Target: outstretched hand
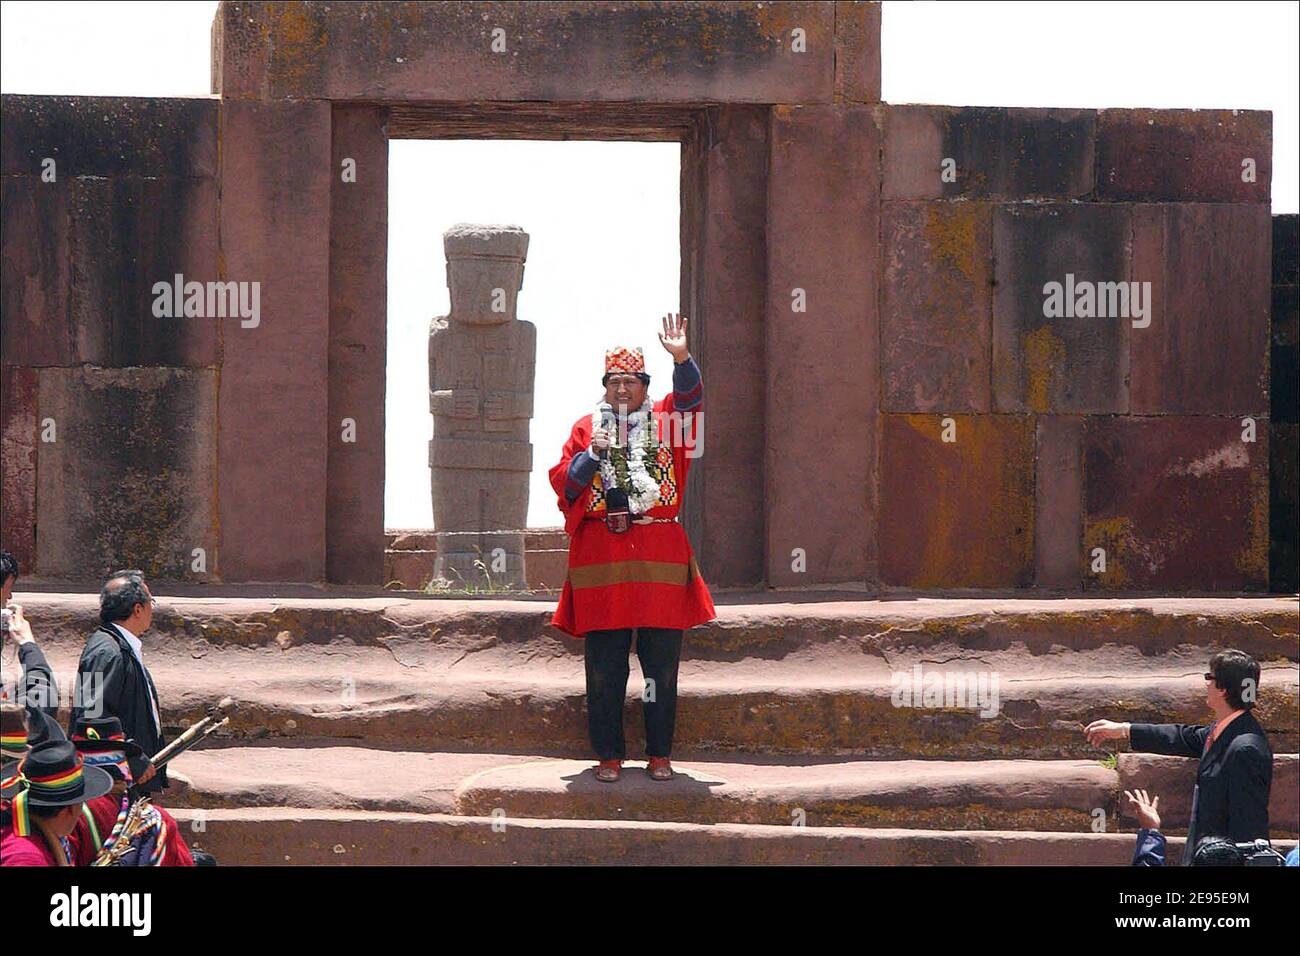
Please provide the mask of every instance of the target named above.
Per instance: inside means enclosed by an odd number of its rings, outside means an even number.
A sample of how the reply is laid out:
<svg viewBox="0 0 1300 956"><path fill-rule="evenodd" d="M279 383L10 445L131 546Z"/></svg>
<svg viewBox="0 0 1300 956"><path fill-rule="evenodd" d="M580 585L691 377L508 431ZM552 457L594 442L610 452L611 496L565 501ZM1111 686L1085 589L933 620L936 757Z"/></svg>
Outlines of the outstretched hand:
<svg viewBox="0 0 1300 956"><path fill-rule="evenodd" d="M660 342L663 346L673 357L675 364L685 361L689 356L686 333L688 321L686 316L678 314L668 314L662 320L663 330L659 335Z"/></svg>
<svg viewBox="0 0 1300 956"><path fill-rule="evenodd" d="M1158 811L1158 796L1150 797L1146 790L1137 789L1133 791L1124 791L1124 795L1128 798L1130 805L1142 828L1158 830L1162 824Z"/></svg>

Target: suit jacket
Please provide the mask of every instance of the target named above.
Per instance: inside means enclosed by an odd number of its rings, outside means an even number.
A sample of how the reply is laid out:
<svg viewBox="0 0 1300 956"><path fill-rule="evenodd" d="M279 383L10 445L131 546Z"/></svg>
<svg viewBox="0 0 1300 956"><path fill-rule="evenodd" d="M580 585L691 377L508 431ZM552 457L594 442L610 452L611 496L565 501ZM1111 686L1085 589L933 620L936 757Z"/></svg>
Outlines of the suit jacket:
<svg viewBox="0 0 1300 956"><path fill-rule="evenodd" d="M84 712L99 716L116 716L121 721L125 735L140 745L148 756L156 754L166 743L160 729L155 727L153 712L158 702L145 669L119 630L109 625L101 625L87 639L79 662L72 714L74 723ZM138 789L140 794L153 794L168 786L165 766L149 782ZM147 756L130 760L131 772L138 777L147 764ZM96 679L87 679L87 675L101 675Z"/></svg>
<svg viewBox="0 0 1300 956"><path fill-rule="evenodd" d="M1207 836L1220 836L1240 843L1269 836L1268 807L1274 758L1265 732L1249 710L1228 723L1207 753L1204 748L1211 726L1168 724L1131 724L1130 742L1134 751L1200 758L1193 798L1193 812L1183 857L1184 864L1190 863L1198 840Z"/></svg>

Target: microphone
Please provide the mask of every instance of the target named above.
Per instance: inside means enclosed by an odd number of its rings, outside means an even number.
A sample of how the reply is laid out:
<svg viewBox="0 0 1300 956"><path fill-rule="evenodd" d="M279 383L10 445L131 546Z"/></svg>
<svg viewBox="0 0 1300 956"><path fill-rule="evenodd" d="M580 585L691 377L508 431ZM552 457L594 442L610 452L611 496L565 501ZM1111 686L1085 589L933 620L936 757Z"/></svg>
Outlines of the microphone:
<svg viewBox="0 0 1300 956"><path fill-rule="evenodd" d="M623 533L630 529L631 517L627 492L617 487L612 487L605 491L606 515L606 526L613 533Z"/></svg>
<svg viewBox="0 0 1300 956"><path fill-rule="evenodd" d="M607 402L600 402L597 408L601 419L601 428L605 430L611 434L611 440L616 427L616 421L612 406ZM599 450L598 457L603 460L607 459L608 455L608 448Z"/></svg>

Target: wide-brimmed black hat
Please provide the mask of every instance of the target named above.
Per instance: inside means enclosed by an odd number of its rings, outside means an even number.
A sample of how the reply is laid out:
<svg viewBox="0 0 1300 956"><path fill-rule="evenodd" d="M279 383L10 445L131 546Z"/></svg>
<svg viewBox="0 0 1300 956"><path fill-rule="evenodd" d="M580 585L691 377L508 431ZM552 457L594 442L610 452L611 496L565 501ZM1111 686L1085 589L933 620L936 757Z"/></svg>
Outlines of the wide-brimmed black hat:
<svg viewBox="0 0 1300 956"><path fill-rule="evenodd" d="M81 718L71 726L71 742L82 755L85 764L105 770L116 781L131 782L129 761L144 755L144 750L134 741L126 737L119 718L112 716L95 718Z"/></svg>
<svg viewBox="0 0 1300 956"><path fill-rule="evenodd" d="M144 751L135 741L127 738L119 718L114 715L96 718L83 717L73 723L71 728L70 739L75 748L84 754L123 751L128 758L143 755Z"/></svg>
<svg viewBox="0 0 1300 956"><path fill-rule="evenodd" d="M38 740L21 760L7 765L1 772L4 783L3 796L11 801L15 832L23 836L30 832L26 811L28 807L59 807L78 804L110 792L113 784L110 774L99 768L85 765L83 758L55 721L40 711L32 710L29 714L29 740Z"/></svg>

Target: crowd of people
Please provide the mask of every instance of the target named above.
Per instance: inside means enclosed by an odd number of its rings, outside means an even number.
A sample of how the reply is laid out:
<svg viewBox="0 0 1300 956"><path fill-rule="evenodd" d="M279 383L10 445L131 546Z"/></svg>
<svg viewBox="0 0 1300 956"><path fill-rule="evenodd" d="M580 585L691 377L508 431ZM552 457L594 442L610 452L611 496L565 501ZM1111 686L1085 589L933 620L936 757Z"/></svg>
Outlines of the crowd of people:
<svg viewBox="0 0 1300 956"><path fill-rule="evenodd" d="M100 623L87 640L78 666L68 733L57 720L61 702L56 681L21 606L12 602L12 591L20 569L11 554L0 552L6 641L15 642L22 673L14 687L13 699L0 702L4 767L0 771L0 866L186 866L215 863L209 854L190 850L178 821L156 801L168 784L165 767L156 767L151 758L165 746L157 692L143 658L141 636L152 624L153 599L141 571L114 571L100 591Z"/></svg>

